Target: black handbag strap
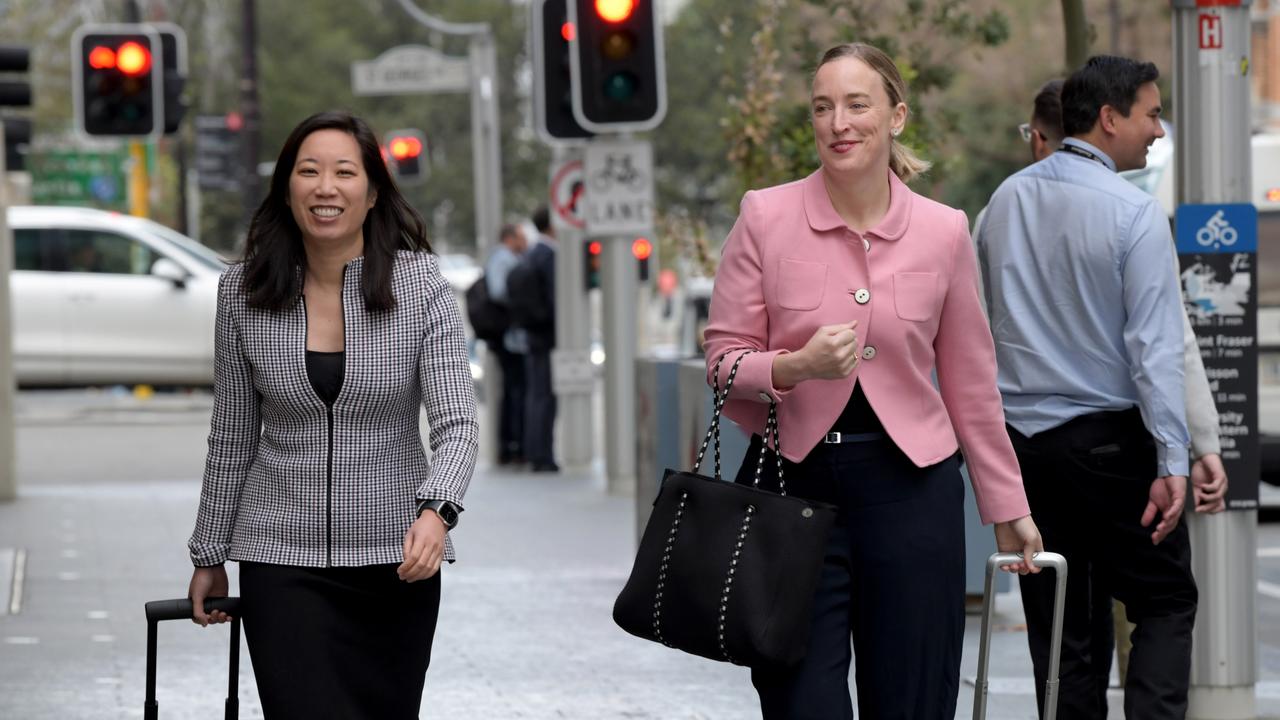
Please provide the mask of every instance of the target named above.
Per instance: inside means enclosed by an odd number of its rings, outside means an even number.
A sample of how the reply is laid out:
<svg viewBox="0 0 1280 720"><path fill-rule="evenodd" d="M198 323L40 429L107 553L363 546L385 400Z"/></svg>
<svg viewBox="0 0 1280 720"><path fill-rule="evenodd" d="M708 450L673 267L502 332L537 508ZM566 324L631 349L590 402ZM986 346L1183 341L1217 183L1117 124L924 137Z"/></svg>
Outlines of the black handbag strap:
<svg viewBox="0 0 1280 720"><path fill-rule="evenodd" d="M714 408L712 420L701 447L692 472L697 473L702 465L708 447L714 440L714 479L722 480L722 468L720 447L720 425L723 408L743 359L756 350L746 350L739 355L732 366L723 391L719 386L720 371L727 352L717 359L713 372ZM786 495L781 454L777 415L777 403L771 399L768 418L764 432L765 448L772 434L774 452L777 464L777 475L780 495ZM764 453L763 448L757 459L753 486L758 487L762 476Z"/></svg>

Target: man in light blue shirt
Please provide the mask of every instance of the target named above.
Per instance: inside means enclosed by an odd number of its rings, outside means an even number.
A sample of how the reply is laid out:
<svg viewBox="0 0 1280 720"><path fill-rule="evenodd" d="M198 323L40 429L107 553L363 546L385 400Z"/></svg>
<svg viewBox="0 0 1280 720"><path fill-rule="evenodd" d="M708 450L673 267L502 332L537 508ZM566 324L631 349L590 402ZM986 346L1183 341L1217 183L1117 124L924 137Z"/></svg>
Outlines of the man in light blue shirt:
<svg viewBox="0 0 1280 720"><path fill-rule="evenodd" d="M487 344L498 360L502 376L500 400L496 404L499 411L499 447L497 460L500 465L521 464L525 461L524 438L525 429L524 422L527 385L524 354L528 348L523 329L509 326L503 337L490 339ZM506 224L499 231L499 242L486 262L484 275L489 297L503 308L508 305L507 277L519 262L528 245L527 237L518 225Z"/></svg>
<svg viewBox="0 0 1280 720"><path fill-rule="evenodd" d="M1062 93L1064 140L1059 151L1006 180L992 198L976 238L998 363L998 382L1032 510L1048 549L1066 554L1072 570L1065 613L1059 718L1105 718L1105 700L1093 687L1100 658L1092 658L1090 585L1095 577L1125 603L1136 626L1125 704L1128 717L1184 717L1197 592L1190 571L1190 548L1185 526L1179 523L1186 494L1189 437L1185 421L1181 293L1170 268L1174 251L1168 223L1156 200L1116 175L1119 171L1144 167L1148 145L1163 134L1156 66L1121 58L1095 57L1065 83ZM1052 580L1021 578L1038 693L1043 697L1053 596Z"/></svg>

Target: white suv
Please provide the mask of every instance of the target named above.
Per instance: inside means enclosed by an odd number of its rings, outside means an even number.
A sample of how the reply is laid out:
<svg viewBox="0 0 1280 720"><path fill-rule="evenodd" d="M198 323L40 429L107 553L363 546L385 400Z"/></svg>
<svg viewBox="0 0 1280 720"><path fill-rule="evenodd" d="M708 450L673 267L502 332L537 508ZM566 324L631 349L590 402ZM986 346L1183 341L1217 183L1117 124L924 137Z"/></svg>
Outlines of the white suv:
<svg viewBox="0 0 1280 720"><path fill-rule="evenodd" d="M122 384L212 384L217 281L226 265L219 255L195 241L151 220L86 208L60 207L11 207L6 215L14 238L14 269L10 277L14 366L19 385Z"/></svg>

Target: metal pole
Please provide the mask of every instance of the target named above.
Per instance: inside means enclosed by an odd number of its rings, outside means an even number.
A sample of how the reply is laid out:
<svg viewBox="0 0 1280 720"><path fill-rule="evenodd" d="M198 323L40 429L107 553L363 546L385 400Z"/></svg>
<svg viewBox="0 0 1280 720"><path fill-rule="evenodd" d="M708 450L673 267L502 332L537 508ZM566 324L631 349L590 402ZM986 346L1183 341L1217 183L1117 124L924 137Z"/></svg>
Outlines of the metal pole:
<svg viewBox="0 0 1280 720"><path fill-rule="evenodd" d="M256 55L256 13L254 0L242 0L242 51L241 112L243 120L242 194L243 202L243 226L246 234L260 200L260 179L258 173L258 165L260 152L261 126L257 88L258 78Z"/></svg>
<svg viewBox="0 0 1280 720"><path fill-rule="evenodd" d="M7 222L7 209L10 203L9 192L4 153L0 151L0 502L14 501L17 497L15 423L15 378L12 346L13 324L10 299L9 282L14 254L12 237ZM4 128L0 123L0 148L4 148Z"/></svg>
<svg viewBox="0 0 1280 720"><path fill-rule="evenodd" d="M497 101L496 53L492 33L486 32L472 35L469 47L472 75L472 120L476 241L478 256L485 257L496 239L503 212L503 200L500 157L500 143Z"/></svg>
<svg viewBox="0 0 1280 720"><path fill-rule="evenodd" d="M603 325L606 356L605 370L606 452L607 489L611 494L632 495L636 492L636 387L637 325L636 321L637 269L629 244L618 239L607 239L603 241L601 284L604 292Z"/></svg>
<svg viewBox="0 0 1280 720"><path fill-rule="evenodd" d="M558 213L552 212L552 218L559 246L556 261L556 308L557 348L553 358L553 377L572 374L579 382L557 383L556 392L559 410L561 458L566 467L581 469L593 461L595 425L593 421L594 369L590 359L591 331L592 324L588 290L584 284L585 262L583 248L586 238L582 231L561 220ZM581 148L557 145L553 149L553 168L559 168L572 161L583 162Z"/></svg>
<svg viewBox="0 0 1280 720"><path fill-rule="evenodd" d="M1196 0L1174 0L1174 68L1176 204L1250 202L1251 171L1249 94L1250 0L1243 0L1233 7L1197 7ZM1256 629L1256 585L1257 509L1244 509L1207 516L1187 513L1191 535L1193 568L1200 594L1193 639L1193 656L1188 718L1231 720L1256 717L1257 648ZM1256 474L1232 474L1231 483L1258 483ZM1257 440L1237 436L1237 445ZM1233 464L1224 452L1229 472Z"/></svg>

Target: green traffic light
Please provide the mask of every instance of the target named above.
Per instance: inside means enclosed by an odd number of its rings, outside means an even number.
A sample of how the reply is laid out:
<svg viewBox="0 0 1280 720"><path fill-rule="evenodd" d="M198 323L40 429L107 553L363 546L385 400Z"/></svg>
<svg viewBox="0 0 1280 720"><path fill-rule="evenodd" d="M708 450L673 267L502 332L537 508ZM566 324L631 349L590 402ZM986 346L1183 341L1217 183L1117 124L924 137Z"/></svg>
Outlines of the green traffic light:
<svg viewBox="0 0 1280 720"><path fill-rule="evenodd" d="M638 84L638 79L632 72L620 71L612 74L606 78L604 88L604 96L612 100L624 101L632 99L636 95Z"/></svg>

